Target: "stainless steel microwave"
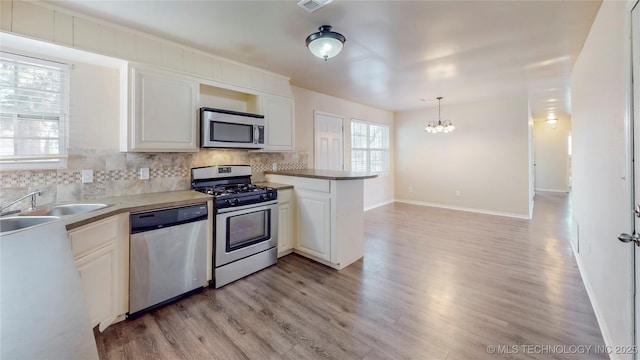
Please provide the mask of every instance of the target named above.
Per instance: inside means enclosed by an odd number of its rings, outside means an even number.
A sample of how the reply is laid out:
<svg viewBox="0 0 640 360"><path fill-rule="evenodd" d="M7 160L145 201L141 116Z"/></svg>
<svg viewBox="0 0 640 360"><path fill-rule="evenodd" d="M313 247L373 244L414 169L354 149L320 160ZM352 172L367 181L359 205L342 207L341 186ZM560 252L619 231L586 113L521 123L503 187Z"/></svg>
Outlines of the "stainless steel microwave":
<svg viewBox="0 0 640 360"><path fill-rule="evenodd" d="M201 147L206 148L231 148L260 149L264 148L264 130L265 122L264 115L253 114L213 108L203 107L200 111L202 140Z"/></svg>

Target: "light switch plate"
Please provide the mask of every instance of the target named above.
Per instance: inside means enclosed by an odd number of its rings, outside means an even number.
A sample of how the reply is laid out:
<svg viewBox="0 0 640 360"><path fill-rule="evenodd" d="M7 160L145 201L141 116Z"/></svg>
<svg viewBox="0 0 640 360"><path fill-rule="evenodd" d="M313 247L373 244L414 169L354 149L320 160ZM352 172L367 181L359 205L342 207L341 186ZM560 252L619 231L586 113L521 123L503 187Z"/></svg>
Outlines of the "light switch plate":
<svg viewBox="0 0 640 360"><path fill-rule="evenodd" d="M88 169L86 170L82 170L81 173L81 179L82 183L91 183L94 181L93 178L93 171L92 169Z"/></svg>
<svg viewBox="0 0 640 360"><path fill-rule="evenodd" d="M139 172L139 178L142 180L148 180L149 178L149 168L141 168Z"/></svg>

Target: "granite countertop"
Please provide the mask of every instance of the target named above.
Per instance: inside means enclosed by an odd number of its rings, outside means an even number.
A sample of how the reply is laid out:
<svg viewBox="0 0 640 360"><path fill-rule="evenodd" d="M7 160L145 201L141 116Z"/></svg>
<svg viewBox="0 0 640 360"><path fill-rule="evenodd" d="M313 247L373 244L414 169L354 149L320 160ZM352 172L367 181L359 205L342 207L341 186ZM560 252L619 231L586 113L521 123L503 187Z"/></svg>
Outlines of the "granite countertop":
<svg viewBox="0 0 640 360"><path fill-rule="evenodd" d="M349 180L368 179L377 177L378 173L354 172L348 171L330 170L308 169L304 169L300 170L271 171L266 171L265 174L282 175L288 176L303 177L331 180Z"/></svg>
<svg viewBox="0 0 640 360"><path fill-rule="evenodd" d="M110 197L79 201L71 203L94 203L109 204L107 207L86 213L77 215L62 216L59 221L63 223L68 230L82 226L98 220L104 219L121 213L130 212L139 212L163 208L188 205L206 202L214 198L210 195L192 190L183 190L181 191L175 191ZM38 210L31 212L24 212L20 215L38 215ZM39 205L39 208L46 208L47 204Z"/></svg>
<svg viewBox="0 0 640 360"><path fill-rule="evenodd" d="M278 190L281 190L292 189L294 185L276 183L268 182L259 182L255 184L257 185L264 186L275 188Z"/></svg>

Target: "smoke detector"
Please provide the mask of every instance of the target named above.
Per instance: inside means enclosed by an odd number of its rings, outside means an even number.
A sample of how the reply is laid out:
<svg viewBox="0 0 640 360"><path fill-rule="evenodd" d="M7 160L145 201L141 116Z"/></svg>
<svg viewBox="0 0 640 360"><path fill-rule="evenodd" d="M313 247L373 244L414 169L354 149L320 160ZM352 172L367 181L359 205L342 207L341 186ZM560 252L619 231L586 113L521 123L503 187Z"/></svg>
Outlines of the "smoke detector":
<svg viewBox="0 0 640 360"><path fill-rule="evenodd" d="M297 3L297 5L303 8L308 12L311 13L327 5L333 1L334 0L302 0Z"/></svg>

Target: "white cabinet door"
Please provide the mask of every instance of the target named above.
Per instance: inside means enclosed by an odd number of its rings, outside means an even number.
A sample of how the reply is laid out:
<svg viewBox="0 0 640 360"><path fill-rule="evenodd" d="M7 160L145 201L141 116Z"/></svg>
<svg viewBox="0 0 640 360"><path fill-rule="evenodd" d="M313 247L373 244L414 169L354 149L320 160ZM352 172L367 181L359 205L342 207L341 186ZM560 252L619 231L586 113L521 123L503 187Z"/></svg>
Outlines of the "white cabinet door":
<svg viewBox="0 0 640 360"><path fill-rule="evenodd" d="M291 226L292 224L290 219L291 215L291 205L288 203L284 204L279 204L278 244L278 252L284 252L290 250L293 248L291 233Z"/></svg>
<svg viewBox="0 0 640 360"><path fill-rule="evenodd" d="M78 269L89 312L90 319L92 328L100 324L101 331L114 321L117 315L115 309L117 285L116 269L118 269L118 264L117 247L113 243L105 247L91 253L76 260L76 264Z"/></svg>
<svg viewBox="0 0 640 360"><path fill-rule="evenodd" d="M191 78L165 72L138 67L131 67L131 82L130 109L127 139L127 151L176 152L193 152L198 151L198 121L197 110L199 94L199 83Z"/></svg>
<svg viewBox="0 0 640 360"><path fill-rule="evenodd" d="M129 230L129 213L123 213L69 231L69 237L76 265L79 272L92 326L99 325L100 332L114 322L124 319L124 315L128 310L128 290Z"/></svg>
<svg viewBox="0 0 640 360"><path fill-rule="evenodd" d="M265 151L294 151L295 143L294 145L295 131L294 126L295 120L294 99L267 95L262 96L262 111L265 116Z"/></svg>
<svg viewBox="0 0 640 360"><path fill-rule="evenodd" d="M297 223L297 243L296 248L308 254L330 262L331 248L331 193L301 189L296 191Z"/></svg>
<svg viewBox="0 0 640 360"><path fill-rule="evenodd" d="M294 247L293 240L294 216L295 208L292 201L293 194L293 190L289 189L282 190L278 190L278 207L279 211L278 218L278 257L286 255L292 252Z"/></svg>

